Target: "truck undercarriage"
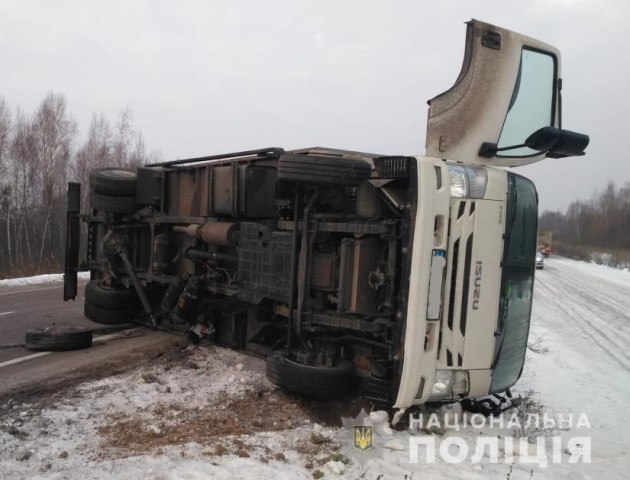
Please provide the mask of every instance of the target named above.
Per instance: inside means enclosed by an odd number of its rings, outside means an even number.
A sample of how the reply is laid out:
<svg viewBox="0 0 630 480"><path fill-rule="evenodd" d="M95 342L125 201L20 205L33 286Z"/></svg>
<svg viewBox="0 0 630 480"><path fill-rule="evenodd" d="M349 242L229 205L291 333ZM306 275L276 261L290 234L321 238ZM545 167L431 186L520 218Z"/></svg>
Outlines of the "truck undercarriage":
<svg viewBox="0 0 630 480"><path fill-rule="evenodd" d="M83 218L88 224L87 259L83 267L92 270L91 280L86 288L85 316L100 323L122 323L134 319L162 328L188 332L193 339L208 335L222 345L268 355L268 377L283 388L311 395L336 395L351 389L361 377L366 397L390 403L399 369L399 354L405 307L409 245L415 188L410 171L414 164L404 157L386 157L354 152L316 148L286 152L278 148L171 162L139 168L137 173L114 168L93 170L90 181L92 213Z"/></svg>

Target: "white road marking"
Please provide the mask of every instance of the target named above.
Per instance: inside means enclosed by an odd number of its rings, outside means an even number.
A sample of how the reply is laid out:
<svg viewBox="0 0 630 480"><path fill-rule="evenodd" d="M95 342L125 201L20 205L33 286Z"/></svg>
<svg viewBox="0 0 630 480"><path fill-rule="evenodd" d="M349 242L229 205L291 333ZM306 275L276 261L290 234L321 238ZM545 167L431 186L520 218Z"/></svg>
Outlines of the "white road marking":
<svg viewBox="0 0 630 480"><path fill-rule="evenodd" d="M59 286L49 287L45 287L32 289L7 292L0 293L0 296L15 294L31 292L48 290L55 289L63 288L63 284ZM86 285L85 284L85 283L79 283L78 286Z"/></svg>
<svg viewBox="0 0 630 480"><path fill-rule="evenodd" d="M0 368L24 362L33 359L45 356L50 354L53 352L47 351L43 351L45 352L41 352L26 356L7 361L0 363Z"/></svg>
<svg viewBox="0 0 630 480"><path fill-rule="evenodd" d="M107 340L111 340L119 338L124 338L128 335L137 331L145 329L145 327L137 327L110 334L97 336L93 337L93 341L106 342ZM0 363L0 368L24 362L29 360L34 359L48 355L54 352L50 351L41 352L25 356L14 359ZM12 313L11 311L6 313Z"/></svg>
<svg viewBox="0 0 630 480"><path fill-rule="evenodd" d="M2 312L1 311L0 316L11 314L16 312L14 311L9 311L7 312Z"/></svg>

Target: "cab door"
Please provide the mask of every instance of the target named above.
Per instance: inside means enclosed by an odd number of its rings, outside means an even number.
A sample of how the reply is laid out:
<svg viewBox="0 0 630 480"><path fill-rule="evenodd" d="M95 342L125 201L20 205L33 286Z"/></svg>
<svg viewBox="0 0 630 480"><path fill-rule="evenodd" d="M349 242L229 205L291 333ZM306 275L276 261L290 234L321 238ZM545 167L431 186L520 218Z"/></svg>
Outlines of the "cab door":
<svg viewBox="0 0 630 480"><path fill-rule="evenodd" d="M447 91L430 100L427 126L426 149L427 156L474 164L490 166L519 166L545 159L546 153L523 146L530 135L544 126L560 128L560 53L556 48L526 36L476 20L468 21L464 62L456 83Z"/></svg>

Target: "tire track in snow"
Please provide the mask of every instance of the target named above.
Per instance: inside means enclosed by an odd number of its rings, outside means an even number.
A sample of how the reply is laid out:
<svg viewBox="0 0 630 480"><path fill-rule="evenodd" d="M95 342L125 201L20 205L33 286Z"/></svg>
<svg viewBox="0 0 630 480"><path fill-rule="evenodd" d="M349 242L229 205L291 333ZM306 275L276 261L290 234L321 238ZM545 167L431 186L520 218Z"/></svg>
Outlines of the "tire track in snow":
<svg viewBox="0 0 630 480"><path fill-rule="evenodd" d="M627 312L630 311L630 302L628 298L628 290L611 282L602 281L602 279L592 279L586 282L580 272L573 272L569 275L567 269L553 271L558 276L568 285L565 290L574 292L574 299L585 310L590 312L599 321L587 322L589 326L596 325L599 333L611 343L617 345L620 352L624 354L630 361L630 355L626 354L625 347L630 344L630 325Z"/></svg>
<svg viewBox="0 0 630 480"><path fill-rule="evenodd" d="M548 299L553 303L586 334L586 338L600 346L605 353L614 358L625 368L630 369L630 356L624 350L629 343L618 329L612 333L604 331L610 326L610 316L619 317L618 313L612 310L606 305L596 301L593 297L583 290L579 291L573 289L570 281L558 281L561 275L555 275L553 279L540 279L544 287L548 289ZM596 304L600 308L593 308Z"/></svg>
<svg viewBox="0 0 630 480"><path fill-rule="evenodd" d="M588 321L581 318L579 310L572 308L567 308L567 298L560 299L556 299L552 297L550 301L557 306L558 310L565 313L567 317L575 320L577 325L584 335L585 339L597 346L608 356L613 359L616 363L626 370L630 370L630 359L617 345L613 343L596 328L589 325Z"/></svg>
<svg viewBox="0 0 630 480"><path fill-rule="evenodd" d="M575 271L570 274L565 270L554 268L553 273L572 285L576 290L580 290L580 298L589 297L589 303L599 306L603 310L614 310L614 315L621 320L628 320L627 312L630 308L630 303L627 298L628 290L612 282L606 282L602 285L602 279L598 278L588 279L591 281L585 281L584 277L580 276L580 272ZM623 321L623 325L627 325L627 322Z"/></svg>
<svg viewBox="0 0 630 480"><path fill-rule="evenodd" d="M618 285L601 278L594 279L590 282L580 281L580 272L572 272L568 266L558 262L536 276L536 289L539 296L535 301L548 302L564 316L573 321L586 338L597 346L623 368L630 370L630 355L625 351L630 342L626 332L628 324L624 320L628 318L626 312L630 311L630 300L626 291L622 293ZM597 298L598 294L609 297L609 301L604 302ZM619 295L603 295L603 291L615 292ZM609 331L611 323L615 326L614 331ZM594 290L593 284L597 284Z"/></svg>

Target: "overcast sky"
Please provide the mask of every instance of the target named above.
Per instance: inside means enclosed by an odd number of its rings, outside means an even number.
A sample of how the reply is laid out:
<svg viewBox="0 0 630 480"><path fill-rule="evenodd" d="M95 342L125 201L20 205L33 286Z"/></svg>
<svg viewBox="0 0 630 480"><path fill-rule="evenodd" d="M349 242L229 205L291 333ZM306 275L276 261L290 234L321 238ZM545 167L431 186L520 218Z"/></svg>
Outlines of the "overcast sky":
<svg viewBox="0 0 630 480"><path fill-rule="evenodd" d="M32 112L49 90L64 94L84 136L93 112L102 112L112 120L126 104L134 112L134 125L142 131L148 149L160 150L165 160L272 146L288 148L324 146L388 154L423 154L427 111L426 100L452 86L461 66L466 21L473 17L523 33L556 46L562 51L563 95L563 127L591 135L586 157L557 160L551 159L517 170L537 183L542 209L564 209L575 199L588 198L612 179L619 185L630 180L630 160L625 143L630 136L630 2L626 0L438 0L427 1L319 0L91 1L54 1L0 0L0 93L10 105Z"/></svg>

